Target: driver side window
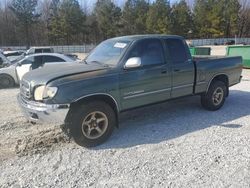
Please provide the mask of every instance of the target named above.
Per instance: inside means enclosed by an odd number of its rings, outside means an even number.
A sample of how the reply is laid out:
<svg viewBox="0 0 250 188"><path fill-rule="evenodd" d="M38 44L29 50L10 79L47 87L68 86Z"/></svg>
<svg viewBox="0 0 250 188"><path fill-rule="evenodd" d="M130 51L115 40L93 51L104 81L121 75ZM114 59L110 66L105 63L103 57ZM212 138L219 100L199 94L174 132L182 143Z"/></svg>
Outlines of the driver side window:
<svg viewBox="0 0 250 188"><path fill-rule="evenodd" d="M130 52L129 57L129 58L136 57L140 57L143 66L153 65L157 65L164 64L164 53L162 45L160 40L158 39L147 39L140 41L134 46Z"/></svg>

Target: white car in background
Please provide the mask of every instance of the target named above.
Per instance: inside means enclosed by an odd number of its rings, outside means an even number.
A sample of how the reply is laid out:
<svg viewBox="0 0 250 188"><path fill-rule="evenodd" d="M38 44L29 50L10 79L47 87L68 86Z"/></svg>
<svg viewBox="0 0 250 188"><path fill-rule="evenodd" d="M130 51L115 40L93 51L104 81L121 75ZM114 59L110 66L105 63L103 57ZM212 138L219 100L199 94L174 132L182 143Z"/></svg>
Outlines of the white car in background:
<svg viewBox="0 0 250 188"><path fill-rule="evenodd" d="M42 53L38 54L34 54L26 56L23 59L16 63L8 67L0 69L0 88L5 88L12 87L17 84L19 84L19 82L26 73L32 70L43 67L44 66L48 66L57 64L59 65L63 63L72 63L76 62L75 59L65 55L56 53Z"/></svg>

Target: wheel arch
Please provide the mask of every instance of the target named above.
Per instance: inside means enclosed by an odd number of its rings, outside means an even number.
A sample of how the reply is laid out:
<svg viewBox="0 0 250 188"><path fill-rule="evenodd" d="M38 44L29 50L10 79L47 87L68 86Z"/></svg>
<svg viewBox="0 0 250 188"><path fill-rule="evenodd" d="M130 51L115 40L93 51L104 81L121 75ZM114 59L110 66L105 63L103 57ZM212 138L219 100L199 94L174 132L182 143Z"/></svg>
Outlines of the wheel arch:
<svg viewBox="0 0 250 188"><path fill-rule="evenodd" d="M227 75L224 73L219 73L221 74L217 74L213 76L211 80L210 80L206 90L207 93L208 91L208 90L211 84L215 81L223 81L221 82L225 83L227 89L227 93L226 96L230 95L229 94L229 80L228 75Z"/></svg>
<svg viewBox="0 0 250 188"><path fill-rule="evenodd" d="M117 102L115 98L109 94L103 93L95 93L97 94L93 94L82 97L75 100L70 104L70 109L72 109L84 103L84 102L97 101L95 100L103 101L112 107L113 110L114 108L114 113L115 111L117 121L118 121L119 115L119 107Z"/></svg>

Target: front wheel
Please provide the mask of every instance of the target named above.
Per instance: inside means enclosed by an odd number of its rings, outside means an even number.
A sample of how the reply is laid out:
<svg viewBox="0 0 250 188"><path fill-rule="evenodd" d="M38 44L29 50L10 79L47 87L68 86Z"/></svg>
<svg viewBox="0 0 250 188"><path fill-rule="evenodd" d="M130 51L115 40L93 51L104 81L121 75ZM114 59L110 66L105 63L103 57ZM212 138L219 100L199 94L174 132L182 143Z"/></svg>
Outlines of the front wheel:
<svg viewBox="0 0 250 188"><path fill-rule="evenodd" d="M211 111L215 111L220 109L224 104L227 93L227 87L224 82L220 81L215 81L213 82L212 82L207 92L207 93L201 95L201 103L204 108Z"/></svg>
<svg viewBox="0 0 250 188"><path fill-rule="evenodd" d="M7 88L14 87L15 83L14 79L10 76L8 75L0 75L0 88Z"/></svg>
<svg viewBox="0 0 250 188"><path fill-rule="evenodd" d="M79 106L72 110L72 115L68 122L69 133L73 138L78 145L86 147L93 147L101 144L107 140L111 135L117 122L115 113L113 109L107 103L100 101L94 101L96 102L91 102L83 104Z"/></svg>

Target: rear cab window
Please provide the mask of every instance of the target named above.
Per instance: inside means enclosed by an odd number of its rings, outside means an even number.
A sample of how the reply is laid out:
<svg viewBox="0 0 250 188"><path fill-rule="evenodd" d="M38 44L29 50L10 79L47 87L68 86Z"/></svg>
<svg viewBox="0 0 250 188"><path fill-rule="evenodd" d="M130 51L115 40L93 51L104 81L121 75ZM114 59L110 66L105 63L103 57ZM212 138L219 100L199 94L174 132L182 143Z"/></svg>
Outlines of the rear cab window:
<svg viewBox="0 0 250 188"><path fill-rule="evenodd" d="M164 39L164 41L168 51L168 53L173 64L178 64L187 63L189 59L188 55L186 50L184 41L180 39Z"/></svg>

